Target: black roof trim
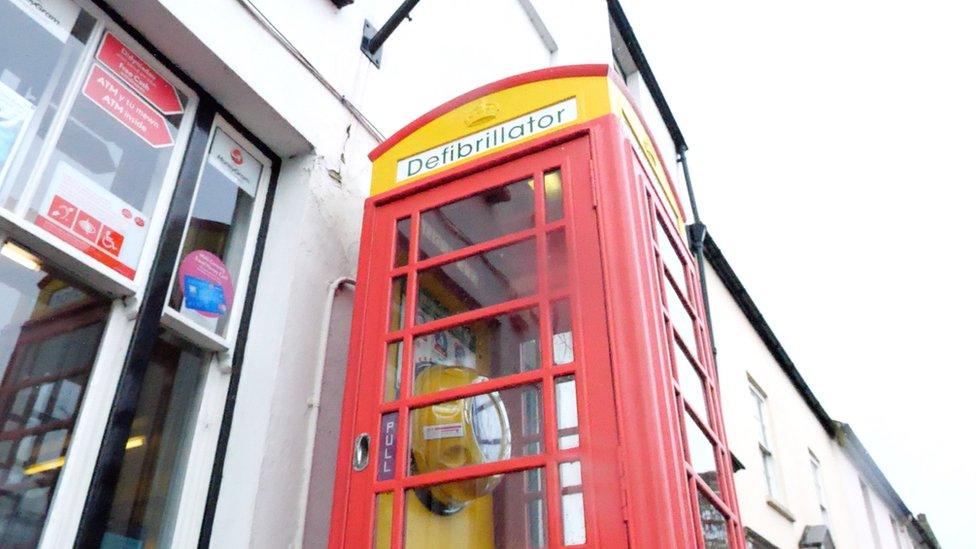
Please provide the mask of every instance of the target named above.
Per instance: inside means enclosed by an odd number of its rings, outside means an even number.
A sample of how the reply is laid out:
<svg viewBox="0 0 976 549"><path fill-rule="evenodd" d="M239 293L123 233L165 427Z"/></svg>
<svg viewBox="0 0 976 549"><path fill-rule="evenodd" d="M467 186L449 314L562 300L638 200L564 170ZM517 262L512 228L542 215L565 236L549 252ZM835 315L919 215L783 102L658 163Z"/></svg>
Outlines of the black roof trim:
<svg viewBox="0 0 976 549"><path fill-rule="evenodd" d="M720 279L767 348L830 437L835 435L835 424L815 396L799 372L740 280L713 239L709 232L704 239L704 255Z"/></svg>
<svg viewBox="0 0 976 549"><path fill-rule="evenodd" d="M612 21L616 26L648 90L652 97L676 148L680 152L689 150L686 142L674 116L654 75L634 31L621 6L619 0L607 0L610 14Z"/></svg>

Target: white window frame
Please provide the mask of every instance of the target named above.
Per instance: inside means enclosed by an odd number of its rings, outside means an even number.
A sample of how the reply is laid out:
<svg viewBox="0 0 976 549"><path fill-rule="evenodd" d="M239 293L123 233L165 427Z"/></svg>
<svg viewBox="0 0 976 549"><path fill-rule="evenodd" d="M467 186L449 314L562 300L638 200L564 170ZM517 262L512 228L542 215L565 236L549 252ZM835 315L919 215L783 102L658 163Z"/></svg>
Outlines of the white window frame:
<svg viewBox="0 0 976 549"><path fill-rule="evenodd" d="M863 502L867 516L871 533L873 544L876 549L881 549L882 547L880 539L880 535L875 512L869 488L863 479L859 479L859 483Z"/></svg>
<svg viewBox="0 0 976 549"><path fill-rule="evenodd" d="M823 468L820 461L812 450L808 450L809 452L811 469L818 506L824 525L829 525L829 518L830 516L827 505L825 489L823 479Z"/></svg>
<svg viewBox="0 0 976 549"><path fill-rule="evenodd" d="M770 427L767 400L767 395L750 376L748 380L750 396L753 402L754 408L753 414L757 424L758 434L757 439L767 499L782 506L785 502L781 484L779 480L780 476Z"/></svg>

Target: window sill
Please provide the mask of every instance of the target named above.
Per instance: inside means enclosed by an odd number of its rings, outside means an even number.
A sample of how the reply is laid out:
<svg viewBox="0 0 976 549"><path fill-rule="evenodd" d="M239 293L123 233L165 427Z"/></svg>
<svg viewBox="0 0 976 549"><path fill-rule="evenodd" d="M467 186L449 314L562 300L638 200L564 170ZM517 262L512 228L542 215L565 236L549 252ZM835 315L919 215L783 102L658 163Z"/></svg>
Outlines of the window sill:
<svg viewBox="0 0 976 549"><path fill-rule="evenodd" d="M795 517L792 514L784 505L771 498L767 497L766 502L769 507L770 507L790 522L792 523L796 521Z"/></svg>

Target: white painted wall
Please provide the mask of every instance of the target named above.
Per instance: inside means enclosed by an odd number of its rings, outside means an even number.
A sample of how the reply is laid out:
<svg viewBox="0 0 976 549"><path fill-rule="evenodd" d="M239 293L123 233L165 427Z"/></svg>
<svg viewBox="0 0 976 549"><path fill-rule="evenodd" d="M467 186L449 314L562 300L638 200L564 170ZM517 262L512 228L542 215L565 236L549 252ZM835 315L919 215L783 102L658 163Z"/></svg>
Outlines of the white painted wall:
<svg viewBox="0 0 976 549"><path fill-rule="evenodd" d="M900 513L883 501L870 483L866 481L877 521L880 546L875 546L860 489L861 473L836 440L829 436L756 333L712 268L706 265L706 276L717 354L717 363L723 409L729 447L746 468L734 475L743 524L781 548L796 547L805 526L822 523L810 460L811 451L820 461L829 517L828 524L836 546L842 548L906 549L913 547L903 524L899 522L900 546L896 540L888 517L900 518ZM750 378L766 393L769 430L783 497L778 503L787 510L792 519L768 503L758 442L758 429L753 414L754 402L749 392Z"/></svg>

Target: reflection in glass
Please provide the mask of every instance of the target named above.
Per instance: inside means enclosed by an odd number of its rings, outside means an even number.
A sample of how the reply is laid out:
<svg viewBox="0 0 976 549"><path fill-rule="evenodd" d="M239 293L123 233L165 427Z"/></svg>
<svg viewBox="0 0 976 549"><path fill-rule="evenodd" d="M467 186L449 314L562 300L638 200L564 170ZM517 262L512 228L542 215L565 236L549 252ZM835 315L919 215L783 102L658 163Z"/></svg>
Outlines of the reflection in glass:
<svg viewBox="0 0 976 549"><path fill-rule="evenodd" d="M418 277L418 292L420 296L415 320L420 324L462 312L489 306L533 294L536 290L535 239L529 239L439 266L420 271Z"/></svg>
<svg viewBox="0 0 976 549"><path fill-rule="evenodd" d="M464 506L448 508L440 499L458 492L456 485L465 483L482 484L486 479L441 484L410 490L406 493L405 532L405 548L410 549L429 549L432 540L443 541L443 546L460 547L492 547L496 549L515 549L546 547L546 507L542 495L545 491L530 492L526 490L530 470L504 474L490 493L465 500Z"/></svg>
<svg viewBox="0 0 976 549"><path fill-rule="evenodd" d="M559 220L563 218L563 190L561 172L559 168L545 173L544 178L545 203L546 211L546 222L549 223Z"/></svg>
<svg viewBox="0 0 976 549"><path fill-rule="evenodd" d="M721 493L718 481L717 464L714 446L696 422L688 413L684 411L688 455L690 463L696 472L709 486L717 494Z"/></svg>
<svg viewBox="0 0 976 549"><path fill-rule="evenodd" d="M238 146L217 127L211 145L211 149L200 178L178 265L179 271L174 279L169 305L219 335L224 335L243 259L257 188L263 167L256 158L240 148L235 148L243 167L250 168L231 178L232 172L222 167L219 145ZM216 310L202 300L185 299L184 288L190 292L201 283L198 274L187 268L201 252L213 256L224 265L229 273L229 280L221 282L216 290L220 297ZM202 282L211 282L211 278L204 278Z"/></svg>
<svg viewBox="0 0 976 549"><path fill-rule="evenodd" d="M391 530L392 518L393 494L389 492L385 492L377 495L375 499L375 515L373 545L373 549L386 549L391 547Z"/></svg>
<svg viewBox="0 0 976 549"><path fill-rule="evenodd" d="M426 388L416 381L423 370L434 365L449 366L459 366L475 370L478 374L487 378L494 378L539 368L538 309L528 309L507 314L481 319L415 338L413 347L414 365L414 394L422 394L434 388Z"/></svg>
<svg viewBox="0 0 976 549"><path fill-rule="evenodd" d="M552 337L552 342L553 364L558 365L567 364L573 362L574 358L574 346L571 313L568 299L561 299L554 303L551 310L552 317L551 319L553 336Z"/></svg>
<svg viewBox="0 0 976 549"><path fill-rule="evenodd" d="M566 288L570 277L570 270L569 258L566 240L565 230L560 229L547 234L547 259L549 282L549 286L550 290L558 290Z"/></svg>
<svg viewBox="0 0 976 549"><path fill-rule="evenodd" d="M108 315L109 301L89 293L44 268L38 261L28 262L29 253L6 243L0 256L0 407L0 547L34 547L43 527L51 497L66 459L65 455Z"/></svg>
<svg viewBox="0 0 976 549"><path fill-rule="evenodd" d="M405 217L396 222L394 266L399 267L407 264L409 260L409 251L410 233L411 217Z"/></svg>
<svg viewBox="0 0 976 549"><path fill-rule="evenodd" d="M563 376L556 379L555 388L555 395L559 449L567 449L579 447L579 432L576 387L575 376Z"/></svg>
<svg viewBox="0 0 976 549"><path fill-rule="evenodd" d="M692 353L697 350L697 341L695 337L695 327L691 315L671 283L667 280L662 280L662 284L664 288L666 296L666 305L668 310L671 323L678 335Z"/></svg>
<svg viewBox="0 0 976 549"><path fill-rule="evenodd" d="M386 355L386 368L384 380L384 401L387 402L397 399L400 395L400 375L403 357L402 340L387 344Z"/></svg>
<svg viewBox="0 0 976 549"><path fill-rule="evenodd" d="M206 368L205 356L197 349L180 347L164 335L157 340L153 348L129 437L108 520L107 530L102 543L137 543L149 547L167 547L171 545L187 461Z"/></svg>
<svg viewBox="0 0 976 549"><path fill-rule="evenodd" d="M395 277L391 283L390 311L389 320L389 331L393 332L404 328L405 315L406 275Z"/></svg>
<svg viewBox="0 0 976 549"><path fill-rule="evenodd" d="M90 38L96 20L87 13L72 6L59 15L65 24L62 28L64 37L56 36L24 12L34 8L18 8L16 2L0 1L0 103L4 104L0 120L3 130L0 134L0 206L14 210L37 158L43 141L48 137L55 112L65 103L64 93L73 73L78 67L84 46ZM65 131L77 131L78 125L69 119Z"/></svg>
<svg viewBox="0 0 976 549"><path fill-rule="evenodd" d="M420 260L483 242L508 234L531 228L534 224L534 193L531 186L531 178L499 187L492 188L475 195L421 213L420 240Z"/></svg>
<svg viewBox="0 0 976 549"><path fill-rule="evenodd" d="M581 463L577 461L559 464L559 477L560 481L563 530L563 545L580 545L586 543L586 529L584 513L584 501L582 487Z"/></svg>
<svg viewBox="0 0 976 549"><path fill-rule="evenodd" d="M674 343L674 354L677 371L678 381L684 398L699 415L703 419L708 417L705 396L705 392L702 379L697 370L693 365L684 351L678 343Z"/></svg>
<svg viewBox="0 0 976 549"><path fill-rule="evenodd" d="M729 545L728 538L727 521L724 515L711 502L707 497L699 492L698 497L700 520L706 549L728 549Z"/></svg>
<svg viewBox="0 0 976 549"><path fill-rule="evenodd" d="M657 228L658 234L657 239L660 252L664 265L676 282L679 289L686 295L688 289L685 271L683 262L661 219L656 217L658 225Z"/></svg>
<svg viewBox="0 0 976 549"><path fill-rule="evenodd" d="M538 410L526 409L524 402L540 401L540 387L535 383L440 403L412 410L410 414L411 428L412 473L416 474L499 461L541 451L541 416ZM485 380L467 368L431 367L418 377L418 383L442 389L454 388Z"/></svg>

